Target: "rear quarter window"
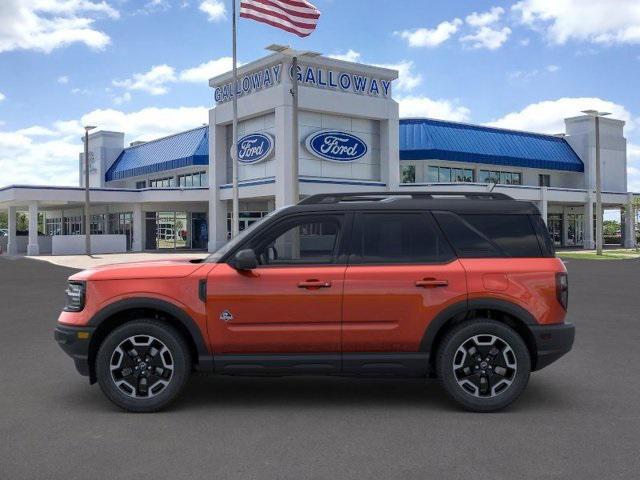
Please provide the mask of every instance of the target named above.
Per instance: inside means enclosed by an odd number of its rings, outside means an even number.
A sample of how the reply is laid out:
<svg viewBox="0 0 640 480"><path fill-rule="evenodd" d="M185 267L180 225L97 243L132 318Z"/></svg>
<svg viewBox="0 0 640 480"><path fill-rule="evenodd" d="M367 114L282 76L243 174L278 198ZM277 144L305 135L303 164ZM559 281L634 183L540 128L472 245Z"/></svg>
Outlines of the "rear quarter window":
<svg viewBox="0 0 640 480"><path fill-rule="evenodd" d="M514 257L539 257L548 255L543 255L538 236L529 215L495 214L465 214L459 215L449 212L434 212L435 217L460 257L465 258Z"/></svg>

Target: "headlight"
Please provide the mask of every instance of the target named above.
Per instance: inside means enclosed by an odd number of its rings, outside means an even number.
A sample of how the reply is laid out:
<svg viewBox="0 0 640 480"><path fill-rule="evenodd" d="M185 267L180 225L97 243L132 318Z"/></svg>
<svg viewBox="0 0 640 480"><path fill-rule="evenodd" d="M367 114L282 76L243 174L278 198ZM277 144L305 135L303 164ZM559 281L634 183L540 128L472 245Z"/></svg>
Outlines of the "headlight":
<svg viewBox="0 0 640 480"><path fill-rule="evenodd" d="M86 286L84 282L69 282L66 292L67 302L64 311L77 312L83 310L85 303L85 288Z"/></svg>

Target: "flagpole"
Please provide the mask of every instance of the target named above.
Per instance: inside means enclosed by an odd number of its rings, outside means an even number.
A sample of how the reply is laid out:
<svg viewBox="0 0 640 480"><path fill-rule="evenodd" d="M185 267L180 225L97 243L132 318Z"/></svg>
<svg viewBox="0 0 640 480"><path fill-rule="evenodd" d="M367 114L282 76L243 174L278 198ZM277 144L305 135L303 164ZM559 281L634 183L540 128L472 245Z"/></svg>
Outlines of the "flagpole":
<svg viewBox="0 0 640 480"><path fill-rule="evenodd" d="M298 63L298 57L293 55L292 62L293 76L291 93L293 98L292 99L292 170L292 197L294 206L299 202L299 144L298 121L298 79L297 75Z"/></svg>
<svg viewBox="0 0 640 480"><path fill-rule="evenodd" d="M237 25L236 4L237 0L232 0L233 5L232 9L233 19L232 23L233 37L232 43L233 57L232 99L233 109L232 138L232 149L231 149L233 197L232 204L232 219L231 234L232 238L236 237L239 232L239 202L238 179L237 150L238 126L237 84Z"/></svg>

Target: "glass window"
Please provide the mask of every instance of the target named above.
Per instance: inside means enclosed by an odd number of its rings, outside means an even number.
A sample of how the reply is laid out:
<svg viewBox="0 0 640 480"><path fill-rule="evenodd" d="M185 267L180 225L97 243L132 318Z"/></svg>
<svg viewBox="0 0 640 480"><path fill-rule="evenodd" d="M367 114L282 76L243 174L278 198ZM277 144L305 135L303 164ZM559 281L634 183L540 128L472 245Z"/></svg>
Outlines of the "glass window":
<svg viewBox="0 0 640 480"><path fill-rule="evenodd" d="M413 164L408 166L404 166L402 167L401 176L401 182L404 183L415 183L416 179L416 168Z"/></svg>
<svg viewBox="0 0 640 480"><path fill-rule="evenodd" d="M479 181L482 183L489 183L506 184L521 185L522 183L521 173L515 172L502 171L498 171L480 170L479 175Z"/></svg>
<svg viewBox="0 0 640 480"><path fill-rule="evenodd" d="M471 169L430 166L428 169L428 182L432 183L441 182L473 182L473 170Z"/></svg>
<svg viewBox="0 0 640 480"><path fill-rule="evenodd" d="M499 257L505 256L514 257L541 257L541 251L537 235L528 215L472 214L459 215L449 212L437 212L433 214L458 252L458 256L468 258Z"/></svg>
<svg viewBox="0 0 640 480"><path fill-rule="evenodd" d="M265 265L310 264L327 264L333 262L340 229L340 216L315 216L311 218L307 216L292 220L279 225L264 237L257 239L257 245L253 246L260 264Z"/></svg>
<svg viewBox="0 0 640 480"><path fill-rule="evenodd" d="M539 177L539 186L551 187L550 186L550 175L546 174L540 174Z"/></svg>
<svg viewBox="0 0 640 480"><path fill-rule="evenodd" d="M541 257L541 251L536 233L530 220L528 215L508 215L486 214L473 215L462 215L462 218L472 226L483 234L501 249L503 250L506 255L513 257Z"/></svg>
<svg viewBox="0 0 640 480"><path fill-rule="evenodd" d="M135 189L141 189L146 188L146 181L138 181L137 180Z"/></svg>
<svg viewBox="0 0 640 480"><path fill-rule="evenodd" d="M454 256L451 248L433 222L432 218L426 213L366 213L359 216L353 246L353 262L358 263L439 263L451 260Z"/></svg>
<svg viewBox="0 0 640 480"><path fill-rule="evenodd" d="M459 257L470 258L500 257L504 255L480 232L465 222L456 214L449 212L433 212L438 223L455 249Z"/></svg>
<svg viewBox="0 0 640 480"><path fill-rule="evenodd" d="M428 166L427 177L427 181L430 183L435 183L439 182L439 169L438 167L430 166L429 168Z"/></svg>

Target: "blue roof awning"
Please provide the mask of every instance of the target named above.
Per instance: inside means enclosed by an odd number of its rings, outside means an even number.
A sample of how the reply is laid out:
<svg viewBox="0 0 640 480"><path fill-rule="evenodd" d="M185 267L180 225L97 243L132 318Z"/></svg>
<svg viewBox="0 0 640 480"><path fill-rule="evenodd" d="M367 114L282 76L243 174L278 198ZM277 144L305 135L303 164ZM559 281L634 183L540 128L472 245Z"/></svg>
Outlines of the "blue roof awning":
<svg viewBox="0 0 640 480"><path fill-rule="evenodd" d="M208 126L201 127L124 149L113 164L105 174L105 181L117 180L171 170L188 166L209 164L208 145Z"/></svg>
<svg viewBox="0 0 640 480"><path fill-rule="evenodd" d="M429 119L400 119L400 160L442 160L557 170L584 172L583 163L565 139L556 136L508 130Z"/></svg>

